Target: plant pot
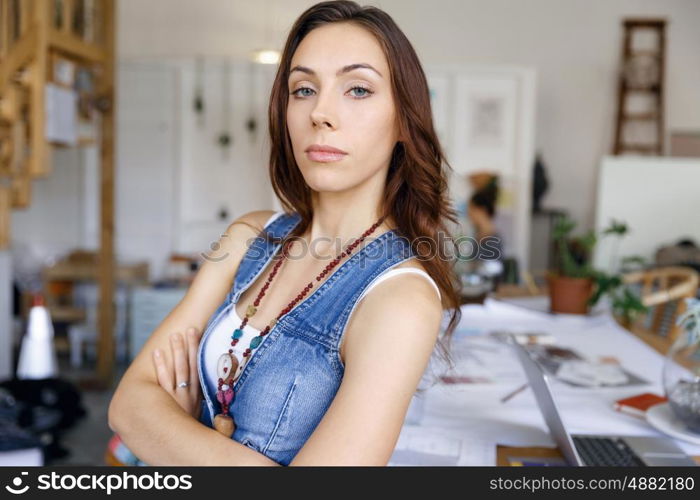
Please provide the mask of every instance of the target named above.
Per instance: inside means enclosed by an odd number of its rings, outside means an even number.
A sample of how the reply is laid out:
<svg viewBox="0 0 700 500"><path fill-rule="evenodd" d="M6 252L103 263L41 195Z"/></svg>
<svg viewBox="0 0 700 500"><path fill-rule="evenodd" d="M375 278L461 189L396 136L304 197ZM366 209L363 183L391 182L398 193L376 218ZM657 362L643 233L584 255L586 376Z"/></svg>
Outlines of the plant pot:
<svg viewBox="0 0 700 500"><path fill-rule="evenodd" d="M590 278L573 278L550 273L547 276L550 300L550 312L556 313L579 314L587 314L589 310L588 301L592 295L593 285L593 280Z"/></svg>

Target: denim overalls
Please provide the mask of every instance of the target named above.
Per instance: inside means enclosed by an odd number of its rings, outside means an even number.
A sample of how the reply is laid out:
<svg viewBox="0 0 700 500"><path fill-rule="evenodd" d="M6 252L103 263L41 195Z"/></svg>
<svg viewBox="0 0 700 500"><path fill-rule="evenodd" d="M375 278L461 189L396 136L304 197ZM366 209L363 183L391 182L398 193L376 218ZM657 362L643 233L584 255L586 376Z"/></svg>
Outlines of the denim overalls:
<svg viewBox="0 0 700 500"><path fill-rule="evenodd" d="M281 465L288 465L315 429L330 405L340 385L344 371L339 352L339 345L346 325L363 291L384 271L414 257L407 239L390 230L373 239L371 235L354 250L354 254L333 271L288 313L282 316L253 354L234 385L235 396L230 408L236 425L233 439L263 454ZM258 235L240 262L231 291L209 320L202 336L198 353L198 370L204 396L200 421L211 428L214 415L221 410L215 396L216 374L203 374L203 341L230 308L235 306L241 295L270 264L281 243L269 242ZM284 212L267 226L268 233L284 238L298 224L301 216Z"/></svg>

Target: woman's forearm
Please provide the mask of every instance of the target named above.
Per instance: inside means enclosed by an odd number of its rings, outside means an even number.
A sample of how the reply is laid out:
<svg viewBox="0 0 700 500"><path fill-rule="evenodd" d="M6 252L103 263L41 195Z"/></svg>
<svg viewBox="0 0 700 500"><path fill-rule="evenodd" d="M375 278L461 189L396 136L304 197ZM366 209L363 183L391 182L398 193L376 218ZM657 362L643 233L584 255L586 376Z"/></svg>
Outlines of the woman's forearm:
<svg viewBox="0 0 700 500"><path fill-rule="evenodd" d="M110 411L110 425L120 436L128 448L141 460L149 465L158 466L164 465L227 466L245 465L268 466L277 466L278 464L264 455L231 439L226 437L217 431L204 425L185 412L170 395L159 386L148 382L130 383L128 388L122 387L122 394L112 400Z"/></svg>

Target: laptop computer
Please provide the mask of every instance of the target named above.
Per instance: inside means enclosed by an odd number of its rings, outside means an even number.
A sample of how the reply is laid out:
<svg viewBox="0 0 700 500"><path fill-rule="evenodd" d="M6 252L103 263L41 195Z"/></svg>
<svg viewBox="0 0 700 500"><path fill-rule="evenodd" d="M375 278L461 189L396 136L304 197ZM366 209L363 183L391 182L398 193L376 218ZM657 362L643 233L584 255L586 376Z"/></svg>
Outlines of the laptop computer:
<svg viewBox="0 0 700 500"><path fill-rule="evenodd" d="M669 438L646 436L588 435L569 434L562 421L551 391L549 377L521 344L513 341L509 342L514 348L523 367L530 387L533 391L538 405L552 436L568 464L574 466L696 466L699 465Z"/></svg>

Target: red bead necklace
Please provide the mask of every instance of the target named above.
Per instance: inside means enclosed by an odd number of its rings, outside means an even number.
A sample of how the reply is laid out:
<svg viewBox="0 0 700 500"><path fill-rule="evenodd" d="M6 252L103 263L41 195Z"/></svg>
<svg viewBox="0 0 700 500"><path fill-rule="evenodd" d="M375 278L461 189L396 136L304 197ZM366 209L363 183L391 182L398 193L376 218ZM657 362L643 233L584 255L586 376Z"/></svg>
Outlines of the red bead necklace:
<svg viewBox="0 0 700 500"><path fill-rule="evenodd" d="M235 423L229 413L229 408L234 398L233 386L235 381L234 376L239 366L238 360L231 349L221 355L217 363L218 387L216 395L222 411L214 417L214 428L229 438L235 430ZM275 265L266 281L252 305L248 305L245 315L239 327L235 329L231 337L230 347L235 346L243 335L243 329L250 319L256 312L261 300L282 264L287 259L291 243L291 239L282 246L281 257ZM280 317L288 313L313 287L313 281L306 285L296 297L255 337L251 341L248 348L243 352L243 357L249 359L253 350L259 346L264 336L268 334L278 321ZM368 236L374 232L384 220L384 216L367 229L360 238L351 244L323 269L316 278L317 282L327 275L332 269L338 265L341 259L348 255Z"/></svg>

